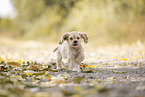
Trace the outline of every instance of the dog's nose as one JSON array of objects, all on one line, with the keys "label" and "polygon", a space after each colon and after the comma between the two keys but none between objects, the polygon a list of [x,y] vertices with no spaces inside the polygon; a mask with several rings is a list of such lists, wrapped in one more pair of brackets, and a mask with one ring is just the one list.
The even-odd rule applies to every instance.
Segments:
[{"label": "dog's nose", "polygon": [[74,43],[77,43],[77,41],[74,41]]}]

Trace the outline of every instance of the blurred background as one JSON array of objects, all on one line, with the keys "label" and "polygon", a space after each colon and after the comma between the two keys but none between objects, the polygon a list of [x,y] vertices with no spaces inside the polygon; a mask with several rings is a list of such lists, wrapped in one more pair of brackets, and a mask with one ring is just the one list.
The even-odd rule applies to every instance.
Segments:
[{"label": "blurred background", "polygon": [[79,31],[87,33],[92,44],[98,45],[107,44],[121,43],[132,42],[139,41],[137,40],[144,41],[145,39],[145,0],[0,0],[0,37],[27,40],[37,40],[44,41],[57,42],[59,38],[63,33],[71,31]]}]

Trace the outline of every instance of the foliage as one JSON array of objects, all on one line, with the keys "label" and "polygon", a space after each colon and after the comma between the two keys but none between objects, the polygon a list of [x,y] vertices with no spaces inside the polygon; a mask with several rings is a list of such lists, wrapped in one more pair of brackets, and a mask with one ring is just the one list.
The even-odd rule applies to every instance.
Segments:
[{"label": "foliage", "polygon": [[[16,0],[12,0],[13,5],[17,13],[16,17],[11,20],[3,22],[0,22],[0,27],[4,29],[0,31],[3,32],[11,33],[6,30],[11,30],[11,32],[15,35],[29,39],[38,39],[36,38],[41,39],[45,38],[50,37],[57,39],[62,33],[75,30],[79,31],[86,32],[88,33],[91,41],[96,40],[95,42],[100,41],[99,43],[103,43],[105,42],[109,43],[116,42],[129,41],[144,40],[144,35],[145,30],[144,26],[145,18],[145,1],[143,0],[90,0],[36,0],[38,1],[32,0],[26,0],[22,1]],[[9,25],[4,25],[8,23],[13,27],[13,29],[9,28]]]}]

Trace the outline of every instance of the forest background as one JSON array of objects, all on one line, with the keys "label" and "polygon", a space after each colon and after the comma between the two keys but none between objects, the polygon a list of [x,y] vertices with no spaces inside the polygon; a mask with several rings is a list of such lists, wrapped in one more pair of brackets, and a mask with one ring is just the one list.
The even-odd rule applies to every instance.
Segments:
[{"label": "forest background", "polygon": [[86,32],[88,35],[90,39],[91,43],[97,45],[118,43],[135,42],[138,40],[143,41],[145,40],[144,35],[145,37],[145,1],[143,0],[36,0],[25,0],[21,1],[17,0],[11,0],[13,6],[16,14],[16,16],[12,18],[7,17],[3,18],[0,18],[0,36],[2,37],[18,39],[31,40],[38,40],[54,42],[58,41],[59,38],[63,33],[76,30],[77,31]]}]

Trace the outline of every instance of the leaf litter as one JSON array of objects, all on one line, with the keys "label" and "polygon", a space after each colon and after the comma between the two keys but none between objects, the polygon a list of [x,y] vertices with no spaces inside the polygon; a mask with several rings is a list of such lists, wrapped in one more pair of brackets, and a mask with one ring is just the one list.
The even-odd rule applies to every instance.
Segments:
[{"label": "leaf litter", "polygon": [[[45,44],[40,47],[35,45],[36,48],[31,47],[27,47],[24,43],[23,46],[13,48],[8,46],[0,47],[1,52],[0,53],[0,97],[8,97],[12,96],[17,97],[26,97],[24,96],[31,97],[47,97],[52,96],[50,97],[55,97],[59,95],[59,97],[69,96],[86,97],[94,97],[99,96],[103,97],[106,96],[111,97],[113,96],[120,97],[128,95],[131,96],[139,96],[143,97],[145,95],[144,90],[145,90],[144,86],[145,82],[145,65],[144,61],[145,47],[142,43],[142,50],[140,47],[136,47],[137,44],[133,44],[132,46],[126,44],[122,46],[113,46],[94,49],[89,50],[84,54],[86,54],[86,58],[84,62],[79,65],[81,72],[74,72],[69,70],[68,66],[58,71],[56,68],[55,55],[51,52],[53,48],[49,48],[45,46]],[[118,94],[118,92],[122,93],[122,92],[125,87],[127,89],[124,94]],[[109,51],[113,49],[114,53]],[[91,53],[97,53],[95,55]],[[91,49],[89,48],[85,47],[87,49]],[[131,53],[130,51],[131,48]]]}]

